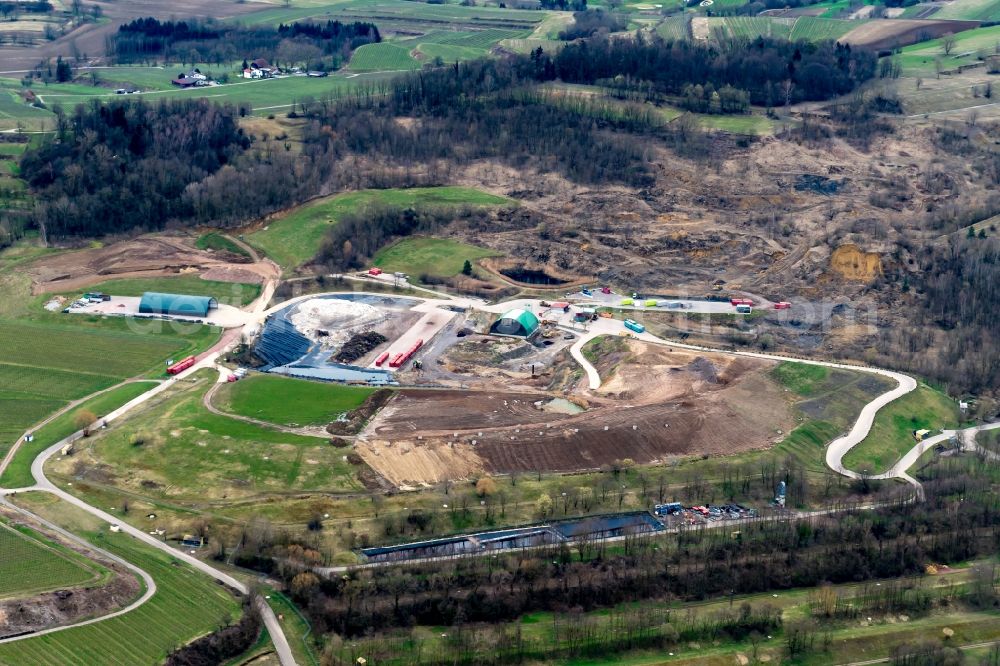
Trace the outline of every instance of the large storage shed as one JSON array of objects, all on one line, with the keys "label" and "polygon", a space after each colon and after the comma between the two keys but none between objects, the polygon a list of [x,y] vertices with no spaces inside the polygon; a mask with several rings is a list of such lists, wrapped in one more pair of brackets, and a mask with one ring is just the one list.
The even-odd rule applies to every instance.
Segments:
[{"label": "large storage shed", "polygon": [[503,335],[511,335],[528,337],[535,333],[539,326],[539,319],[532,313],[522,309],[516,309],[504,313],[498,321],[491,327],[491,332]]},{"label": "large storage shed", "polygon": [[159,314],[196,317],[206,317],[211,309],[218,309],[218,301],[214,297],[149,292],[145,292],[140,299],[139,314]]}]

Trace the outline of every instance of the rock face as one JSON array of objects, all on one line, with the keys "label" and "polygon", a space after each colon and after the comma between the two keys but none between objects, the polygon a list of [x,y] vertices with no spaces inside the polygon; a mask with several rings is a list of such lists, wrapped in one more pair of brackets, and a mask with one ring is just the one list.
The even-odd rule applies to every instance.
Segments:
[{"label": "rock face", "polygon": [[841,277],[850,280],[868,282],[883,274],[881,257],[878,253],[862,251],[857,245],[849,243],[838,247],[830,256],[830,268]]}]

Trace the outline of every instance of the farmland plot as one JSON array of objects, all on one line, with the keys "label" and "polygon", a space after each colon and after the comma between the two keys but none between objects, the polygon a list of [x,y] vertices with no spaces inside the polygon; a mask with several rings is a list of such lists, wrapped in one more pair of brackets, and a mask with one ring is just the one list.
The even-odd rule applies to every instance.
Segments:
[{"label": "farmland plot", "polygon": [[387,71],[416,69],[420,67],[420,63],[412,57],[406,47],[390,43],[385,42],[377,44],[368,44],[359,48],[354,52],[349,65],[352,70],[361,71]]},{"label": "farmland plot", "polygon": [[100,576],[100,567],[85,562],[82,557],[53,543],[48,542],[24,527],[15,528],[0,520],[0,598],[35,594],[64,587],[78,585],[92,581]]},{"label": "farmland plot", "polygon": [[[132,666],[160,664],[171,650],[238,618],[240,606],[231,592],[190,567],[179,563],[171,555],[157,551],[124,534],[111,533],[95,526],[91,516],[50,496],[30,493],[17,496],[17,501],[54,522],[73,529],[89,541],[99,543],[101,547],[133,563],[152,575],[157,585],[157,591],[150,600],[129,613],[85,626],[77,627],[0,646],[0,663],[45,666],[75,666],[81,664],[117,664]],[[90,532],[80,529],[82,525],[92,525]]]},{"label": "farmland plot", "polygon": [[195,348],[206,341],[205,328],[197,327],[189,339],[179,335],[136,334],[125,330],[103,330],[83,325],[79,327],[59,326],[49,323],[0,320],[0,457],[26,429],[71,401],[109,387],[125,379],[148,371],[170,356]]},{"label": "farmland plot", "polygon": [[859,21],[852,21],[805,16],[797,18],[792,28],[789,39],[793,41],[803,40],[807,41],[836,40],[859,25]]}]

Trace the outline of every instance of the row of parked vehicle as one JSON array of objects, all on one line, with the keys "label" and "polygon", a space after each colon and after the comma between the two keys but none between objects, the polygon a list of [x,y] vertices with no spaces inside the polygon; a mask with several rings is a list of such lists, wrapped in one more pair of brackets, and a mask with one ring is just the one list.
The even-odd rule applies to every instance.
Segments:
[{"label": "row of parked vehicle", "polygon": [[658,504],[654,506],[654,514],[659,517],[677,517],[689,523],[704,522],[712,522],[722,520],[734,520],[757,517],[758,513],[755,509],[734,503],[730,503],[722,505],[698,505],[686,507],[677,502],[672,503]]}]

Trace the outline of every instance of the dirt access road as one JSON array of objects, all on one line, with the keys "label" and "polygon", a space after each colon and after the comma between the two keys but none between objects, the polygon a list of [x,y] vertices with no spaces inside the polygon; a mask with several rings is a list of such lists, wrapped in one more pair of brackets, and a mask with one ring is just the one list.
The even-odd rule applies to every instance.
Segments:
[{"label": "dirt access road", "polygon": [[[827,465],[844,476],[857,477],[856,473],[844,468],[841,462],[844,455],[867,436],[877,412],[892,401],[916,388],[916,381],[909,376],[883,369],[749,352],[733,352],[671,342],[644,333],[633,336],[643,341],[701,352],[725,354],[776,361],[790,361],[841,369],[870,372],[894,379],[898,386],[874,399],[865,407],[849,433],[833,441],[827,451]],[[166,552],[219,581],[245,593],[248,587],[240,581],[183,552],[169,546],[140,530],[58,488],[45,476],[44,467],[46,461],[67,443],[81,434],[77,434],[50,446],[34,460],[31,468],[36,485],[21,490],[38,490],[51,493],[109,523],[120,524],[123,531],[151,546]],[[621,331],[620,324],[612,320],[597,320],[571,350],[573,357],[586,369],[592,389],[600,387],[601,380],[596,370],[581,354],[584,341],[603,335],[618,335]],[[165,381],[107,416],[106,421],[110,423],[169,387],[176,381],[202,369],[215,368],[219,353],[215,351],[202,357],[196,365],[171,380]],[[283,666],[296,664],[289,645],[272,609],[261,600],[261,612]],[[480,301],[469,299],[456,299],[442,295],[441,299],[428,299],[427,304],[468,307],[474,305],[496,313],[511,308],[511,302],[486,306]],[[925,449],[918,445],[887,473],[904,478],[919,487],[918,483],[905,473],[904,464],[911,464]],[[264,310],[266,302],[262,297],[247,316],[247,325],[252,326],[262,320],[268,311]],[[968,430],[1000,428],[1000,422]],[[18,491],[0,489],[0,496]],[[287,302],[275,307],[280,309],[291,302]]]}]

